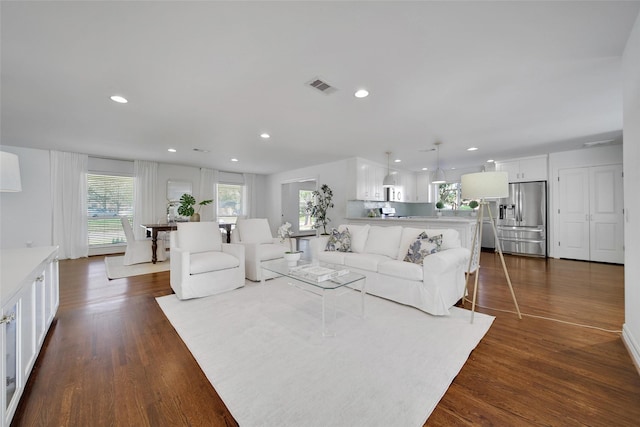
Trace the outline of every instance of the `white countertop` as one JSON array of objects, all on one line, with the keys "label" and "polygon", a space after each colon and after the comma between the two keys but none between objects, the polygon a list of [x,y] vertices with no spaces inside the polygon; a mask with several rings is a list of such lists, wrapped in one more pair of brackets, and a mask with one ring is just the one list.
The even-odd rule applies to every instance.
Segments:
[{"label": "white countertop", "polygon": [[452,216],[409,216],[405,217],[390,217],[386,218],[376,217],[350,217],[345,219],[350,221],[354,220],[361,221],[383,221],[387,222],[391,221],[398,222],[455,222],[463,223],[476,222],[478,218],[469,216],[460,217]]},{"label": "white countertop", "polygon": [[56,246],[41,247],[10,249],[3,249],[0,253],[0,305],[12,298],[24,281],[34,275],[40,274],[39,268],[42,263],[56,256],[58,247]]}]

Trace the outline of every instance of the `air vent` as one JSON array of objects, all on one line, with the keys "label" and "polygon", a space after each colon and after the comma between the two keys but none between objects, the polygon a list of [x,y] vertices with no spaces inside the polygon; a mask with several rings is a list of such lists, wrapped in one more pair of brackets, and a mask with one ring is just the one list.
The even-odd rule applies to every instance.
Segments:
[{"label": "air vent", "polygon": [[310,81],[306,84],[309,86],[325,94],[329,94],[334,93],[337,89],[325,81],[319,78],[315,78]]},{"label": "air vent", "polygon": [[209,153],[210,151],[211,150],[197,148],[193,148],[193,151],[203,153]]}]

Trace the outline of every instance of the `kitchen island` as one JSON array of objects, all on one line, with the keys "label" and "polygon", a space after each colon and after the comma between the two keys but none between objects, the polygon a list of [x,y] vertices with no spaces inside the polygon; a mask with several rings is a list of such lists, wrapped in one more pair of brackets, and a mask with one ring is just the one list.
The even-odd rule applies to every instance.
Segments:
[{"label": "kitchen island", "polygon": [[[372,226],[400,226],[425,229],[443,229],[447,228],[456,230],[459,233],[462,246],[470,250],[474,255],[471,271],[476,271],[479,251],[480,250],[473,251],[472,248],[474,232],[477,219],[476,217],[441,216],[410,216],[406,217],[350,217],[346,218],[347,223],[360,224],[368,224]],[[479,249],[480,241],[475,243]]]}]

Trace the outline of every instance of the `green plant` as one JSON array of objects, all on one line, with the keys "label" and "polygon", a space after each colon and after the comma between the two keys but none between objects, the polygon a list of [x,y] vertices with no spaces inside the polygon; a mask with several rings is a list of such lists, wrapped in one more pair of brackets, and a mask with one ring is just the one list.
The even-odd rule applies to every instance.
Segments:
[{"label": "green plant", "polygon": [[476,200],[471,200],[468,204],[468,206],[472,209],[473,209],[477,208],[479,204],[478,203]]},{"label": "green plant", "polygon": [[[213,202],[213,200],[204,200],[198,203],[197,203],[195,198],[191,195],[186,193],[181,196],[180,201],[181,204],[178,208],[178,214],[184,216],[191,217],[195,213],[199,213],[200,208]],[[197,206],[195,210],[193,206]]]},{"label": "green plant", "polygon": [[439,209],[443,209],[444,207],[444,203],[442,201],[438,201],[436,204],[436,208]]},{"label": "green plant", "polygon": [[323,234],[327,234],[326,225],[330,222],[330,218],[326,215],[329,208],[333,208],[335,206],[332,202],[333,193],[329,186],[325,184],[323,184],[320,189],[313,191],[313,200],[308,202],[307,205],[306,210],[315,221],[313,227],[317,229],[323,226]]}]

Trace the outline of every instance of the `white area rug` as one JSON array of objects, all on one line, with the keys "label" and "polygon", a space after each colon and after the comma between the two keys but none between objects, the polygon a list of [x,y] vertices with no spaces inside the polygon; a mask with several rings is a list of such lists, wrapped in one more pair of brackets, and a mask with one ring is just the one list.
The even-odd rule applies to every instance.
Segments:
[{"label": "white area rug", "polygon": [[115,279],[165,271],[170,270],[170,263],[169,258],[165,261],[154,264],[150,262],[148,263],[136,264],[128,266],[123,265],[124,256],[113,256],[109,257],[105,257],[106,271],[109,279]]},{"label": "white area rug", "polygon": [[180,301],[173,295],[157,298],[159,304],[236,420],[243,426],[422,426],[493,321],[493,316],[476,313],[474,324],[470,324],[470,311],[454,308],[450,317],[435,317],[405,306],[366,295],[366,319],[355,316],[359,311],[360,293],[353,291],[336,299],[346,311],[339,311],[334,326],[336,337],[322,338],[321,333],[321,298],[291,286],[283,279],[274,279],[264,285],[252,284],[227,293],[200,299]]}]

